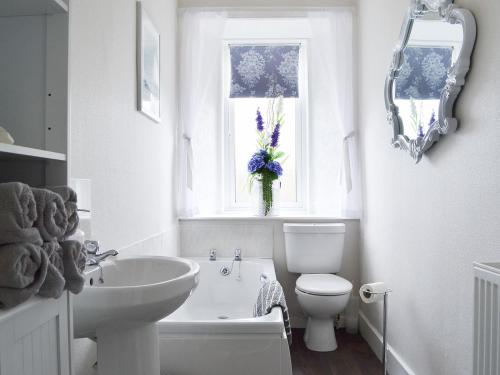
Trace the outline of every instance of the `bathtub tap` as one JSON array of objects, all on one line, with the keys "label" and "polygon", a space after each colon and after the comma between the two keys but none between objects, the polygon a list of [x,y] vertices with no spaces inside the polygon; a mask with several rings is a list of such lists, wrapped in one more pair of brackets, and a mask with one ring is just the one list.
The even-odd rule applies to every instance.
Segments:
[{"label": "bathtub tap", "polygon": [[234,252],[234,261],[240,261],[242,260],[241,251],[240,249],[236,249]]},{"label": "bathtub tap", "polygon": [[212,261],[216,261],[216,249],[211,249],[209,253],[209,260]]}]

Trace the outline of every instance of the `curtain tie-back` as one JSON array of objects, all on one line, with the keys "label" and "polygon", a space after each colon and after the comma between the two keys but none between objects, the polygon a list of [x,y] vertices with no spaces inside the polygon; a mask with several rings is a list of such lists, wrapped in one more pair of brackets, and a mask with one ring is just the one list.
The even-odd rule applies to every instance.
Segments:
[{"label": "curtain tie-back", "polygon": [[342,156],[343,160],[341,165],[339,178],[340,184],[344,186],[348,194],[352,189],[351,163],[350,158],[349,144],[349,140],[354,138],[356,134],[353,130],[343,137],[343,151]]},{"label": "curtain tie-back", "polygon": [[187,145],[186,146],[186,163],[186,186],[191,190],[193,190],[193,157],[192,138],[188,135],[184,133],[183,132],[182,138],[186,141]]}]

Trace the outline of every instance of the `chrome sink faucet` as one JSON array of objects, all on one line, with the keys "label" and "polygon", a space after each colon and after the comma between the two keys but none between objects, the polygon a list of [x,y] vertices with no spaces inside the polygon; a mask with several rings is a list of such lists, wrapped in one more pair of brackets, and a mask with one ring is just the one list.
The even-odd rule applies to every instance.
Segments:
[{"label": "chrome sink faucet", "polygon": [[99,249],[99,242],[94,240],[86,240],[83,246],[87,253],[87,265],[92,266],[97,266],[103,261],[110,256],[114,256],[118,255],[118,250],[109,250],[99,254],[100,247]]}]

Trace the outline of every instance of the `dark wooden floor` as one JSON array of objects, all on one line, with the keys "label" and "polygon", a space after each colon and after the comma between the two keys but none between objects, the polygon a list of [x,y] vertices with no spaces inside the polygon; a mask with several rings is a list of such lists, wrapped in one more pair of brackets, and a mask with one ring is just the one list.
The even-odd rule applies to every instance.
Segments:
[{"label": "dark wooden floor", "polygon": [[383,371],[382,365],[361,336],[348,334],[343,330],[336,331],[336,336],[339,348],[335,351],[326,353],[314,352],[307,349],[303,341],[304,329],[293,329],[293,341],[291,349],[291,353],[293,370],[293,375],[382,375]]}]

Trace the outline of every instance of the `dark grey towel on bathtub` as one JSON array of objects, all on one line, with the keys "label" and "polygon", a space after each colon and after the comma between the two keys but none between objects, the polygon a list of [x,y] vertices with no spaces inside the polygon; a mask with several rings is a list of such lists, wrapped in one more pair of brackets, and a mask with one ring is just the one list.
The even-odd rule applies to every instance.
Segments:
[{"label": "dark grey towel on bathtub", "polygon": [[55,239],[60,239],[64,237],[68,226],[68,220],[65,206],[63,200],[60,195],[52,191],[44,189],[31,188],[36,201],[37,217],[34,225],[39,231],[44,241],[50,242]]},{"label": "dark grey towel on bathtub", "polygon": [[269,314],[273,307],[280,307],[283,313],[284,325],[289,345],[292,343],[292,334],[288,310],[282,286],[277,280],[272,280],[267,282],[261,287],[257,301],[254,307],[254,315],[255,317]]},{"label": "dark grey towel on bathtub", "polygon": [[34,223],[37,218],[36,204],[35,199],[31,190],[27,185],[18,182],[0,183],[0,245],[13,243],[28,242],[40,245],[42,244],[42,239],[38,231],[34,226]]}]

